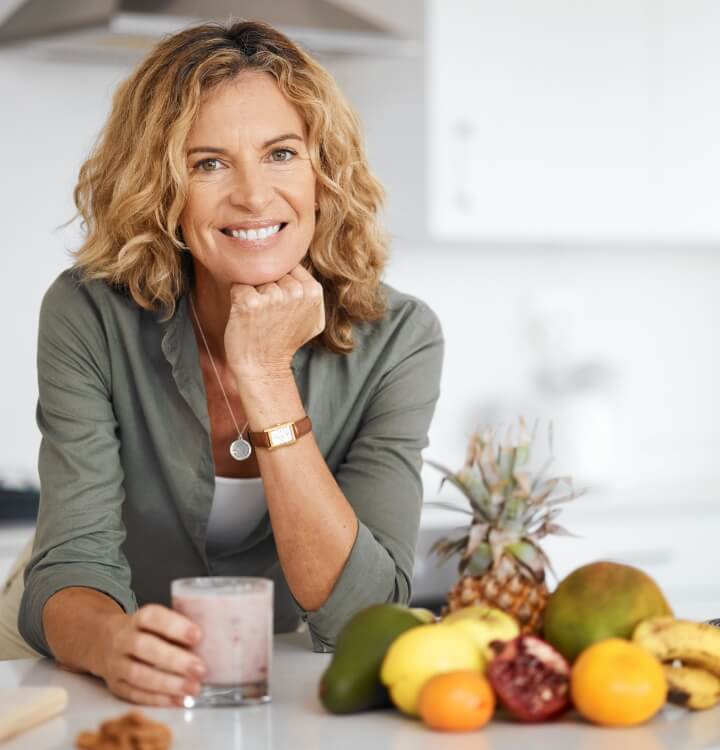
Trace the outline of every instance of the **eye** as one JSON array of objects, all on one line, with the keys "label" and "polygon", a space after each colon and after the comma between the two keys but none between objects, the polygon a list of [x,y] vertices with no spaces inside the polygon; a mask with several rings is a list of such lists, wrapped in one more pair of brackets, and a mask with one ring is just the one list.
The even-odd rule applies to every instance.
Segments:
[{"label": "eye", "polygon": [[272,151],[271,156],[271,160],[278,163],[283,162],[287,162],[291,160],[298,153],[292,149],[288,148],[280,148]]},{"label": "eye", "polygon": [[216,171],[221,167],[221,163],[219,159],[210,157],[203,159],[195,163],[193,169],[197,171],[208,172],[212,172]]}]

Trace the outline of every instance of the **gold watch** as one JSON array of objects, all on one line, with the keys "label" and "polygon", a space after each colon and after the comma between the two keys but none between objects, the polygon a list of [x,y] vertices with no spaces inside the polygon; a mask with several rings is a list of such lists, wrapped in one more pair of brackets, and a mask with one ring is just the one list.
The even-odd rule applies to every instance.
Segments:
[{"label": "gold watch", "polygon": [[312,423],[309,415],[294,422],[290,422],[279,424],[262,431],[248,433],[249,440],[255,448],[266,448],[270,450],[290,445],[296,442],[299,438],[308,433],[312,430]]}]

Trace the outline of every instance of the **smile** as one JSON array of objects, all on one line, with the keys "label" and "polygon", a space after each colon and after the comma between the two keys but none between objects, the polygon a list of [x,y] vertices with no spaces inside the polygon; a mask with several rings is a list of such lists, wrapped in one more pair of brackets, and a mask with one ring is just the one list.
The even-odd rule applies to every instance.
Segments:
[{"label": "smile", "polygon": [[264,240],[276,234],[288,224],[284,223],[280,223],[270,226],[262,227],[255,229],[236,229],[228,227],[220,230],[225,235],[232,238],[247,241],[253,241]]}]

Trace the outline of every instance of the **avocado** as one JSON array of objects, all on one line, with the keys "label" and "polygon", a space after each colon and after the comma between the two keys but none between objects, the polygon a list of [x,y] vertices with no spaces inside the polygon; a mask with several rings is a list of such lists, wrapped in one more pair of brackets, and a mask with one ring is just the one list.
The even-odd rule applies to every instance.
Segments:
[{"label": "avocado", "polygon": [[335,652],[330,664],[323,674],[320,682],[319,693],[320,700],[327,710],[336,714],[352,713],[391,705],[389,695],[379,678],[382,661],[390,645],[400,634],[413,627],[421,625],[422,621],[406,607],[394,604],[381,604],[368,607],[358,612],[347,622],[338,635]]}]

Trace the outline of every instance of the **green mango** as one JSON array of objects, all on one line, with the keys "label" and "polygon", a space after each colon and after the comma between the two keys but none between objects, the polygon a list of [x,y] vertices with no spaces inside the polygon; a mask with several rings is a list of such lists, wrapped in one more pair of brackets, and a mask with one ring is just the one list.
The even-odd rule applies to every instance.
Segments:
[{"label": "green mango", "polygon": [[381,683],[379,676],[383,659],[392,642],[402,633],[411,628],[423,624],[422,620],[407,607],[394,604],[381,604],[371,606],[358,612],[347,622],[338,635],[334,656],[321,678],[318,697],[326,709],[332,713],[341,714],[351,713],[392,705],[387,690]]}]

